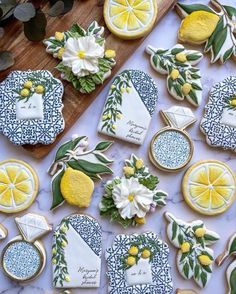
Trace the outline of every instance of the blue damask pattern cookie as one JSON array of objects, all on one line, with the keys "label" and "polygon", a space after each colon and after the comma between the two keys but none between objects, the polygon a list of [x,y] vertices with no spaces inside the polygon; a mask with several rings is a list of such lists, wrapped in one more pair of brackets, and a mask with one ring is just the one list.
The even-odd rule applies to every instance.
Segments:
[{"label": "blue damask pattern cookie", "polygon": [[101,257],[102,251],[102,232],[100,224],[94,219],[88,216],[76,214],[69,217],[69,222],[72,227],[78,232],[80,236],[94,252],[97,256]]},{"label": "blue damask pattern cookie", "polygon": [[184,136],[181,132],[174,130],[167,130],[163,132],[158,136],[157,136],[153,143],[153,155],[158,162],[164,167],[174,169],[185,164],[189,157],[191,152],[191,146],[189,141],[186,136]]},{"label": "blue damask pattern cookie", "polygon": [[[173,289],[172,279],[170,270],[171,270],[168,260],[169,252],[168,245],[158,238],[157,234],[150,232],[140,235],[136,234],[130,235],[118,235],[114,240],[112,247],[108,248],[106,252],[106,257],[108,269],[107,274],[109,281],[109,294],[168,294],[172,293]],[[133,250],[137,250],[142,253],[144,249],[151,252],[149,263],[147,265],[147,254],[145,260],[140,257],[140,253],[137,253],[136,257],[138,260],[134,266],[136,267],[133,272],[128,272],[134,268],[126,264],[128,256],[127,254],[132,246]],[[150,267],[151,276],[144,278],[148,280],[148,283],[139,283],[147,273],[146,268]],[[145,266],[138,267],[140,262]],[[137,279],[133,277],[137,274]]]},{"label": "blue damask pattern cookie", "polygon": [[0,132],[9,139],[12,143],[20,145],[27,144],[35,144],[40,143],[45,144],[49,144],[53,142],[58,134],[62,132],[64,128],[64,120],[62,114],[62,107],[63,109],[62,99],[64,88],[61,82],[57,79],[55,79],[49,71],[41,70],[36,71],[13,71],[0,85]]},{"label": "blue damask pattern cookie", "polygon": [[211,92],[209,97],[209,101],[205,108],[205,113],[201,122],[201,130],[206,136],[207,143],[213,147],[221,147],[224,149],[230,149],[236,152],[236,77],[230,77],[227,78],[223,81],[214,85]]},{"label": "blue damask pattern cookie", "polygon": [[42,265],[41,256],[39,252],[36,247],[32,244],[28,242],[24,241],[19,241],[13,243],[8,246],[3,256],[2,260],[5,271],[10,275],[14,277],[18,280],[25,280],[30,279],[36,275],[39,271]]}]

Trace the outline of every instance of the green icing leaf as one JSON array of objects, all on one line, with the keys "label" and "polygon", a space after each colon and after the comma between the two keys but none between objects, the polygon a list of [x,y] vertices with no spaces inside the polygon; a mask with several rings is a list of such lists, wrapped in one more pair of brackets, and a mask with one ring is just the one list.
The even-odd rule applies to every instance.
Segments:
[{"label": "green icing leaf", "polygon": [[189,275],[189,264],[186,262],[183,267],[183,271],[186,278],[188,279]]},{"label": "green icing leaf", "polygon": [[96,163],[92,163],[88,161],[84,160],[78,160],[78,165],[85,171],[91,174],[93,173],[98,174],[111,174],[112,172],[112,170],[106,166],[102,164]]},{"label": "green icing leaf", "polygon": [[55,176],[52,181],[52,186],[53,202],[51,208],[51,210],[58,207],[59,206],[65,201],[63,197],[60,189],[60,185],[62,177],[64,174],[65,170],[63,168],[62,170],[58,172]]},{"label": "green icing leaf", "polygon": [[232,242],[229,249],[229,253],[231,254],[236,253],[236,235]]},{"label": "green icing leaf", "polygon": [[194,4],[190,5],[182,4],[178,3],[177,6],[178,7],[185,12],[185,13],[190,14],[195,11],[199,11],[200,10],[209,12],[213,12],[212,9],[211,10],[208,6],[201,4]]},{"label": "green icing leaf", "polygon": [[204,288],[207,282],[207,274],[204,272],[202,272],[200,276],[202,283],[202,284]]},{"label": "green icing leaf", "polygon": [[67,142],[60,146],[57,152],[55,157],[55,161],[57,161],[61,159],[65,156],[67,152],[74,149],[82,139],[86,138],[86,136],[81,136],[83,137],[78,137],[74,140],[67,141]]},{"label": "green icing leaf", "polygon": [[234,18],[235,20],[236,16],[236,8],[230,6],[224,5],[223,6],[231,20]]},{"label": "green icing leaf", "polygon": [[114,142],[108,141],[103,141],[96,145],[95,150],[100,151],[106,151],[113,143]]},{"label": "green icing leaf", "polygon": [[232,294],[236,294],[236,268],[234,268],[230,274],[229,283],[230,288],[230,292],[228,293]]}]

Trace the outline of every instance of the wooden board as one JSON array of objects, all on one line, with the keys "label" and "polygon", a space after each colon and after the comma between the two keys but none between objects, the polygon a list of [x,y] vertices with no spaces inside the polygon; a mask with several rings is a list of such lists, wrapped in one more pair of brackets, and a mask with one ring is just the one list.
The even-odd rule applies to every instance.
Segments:
[{"label": "wooden board", "polygon": [[[1,50],[8,50],[13,51],[16,62],[11,68],[0,73],[0,81],[4,79],[11,70],[32,70],[41,69],[50,70],[56,78],[61,74],[54,68],[58,61],[45,51],[45,46],[41,43],[34,43],[27,40],[22,31],[22,26],[20,22],[13,20],[5,26],[5,35],[0,41],[0,46]],[[63,113],[65,120],[65,131],[59,135],[54,143],[50,145],[25,145],[24,148],[30,152],[33,157],[37,158],[41,158],[48,154],[53,148],[55,144],[70,128],[93,101],[97,96],[109,79],[102,85],[97,87],[95,91],[90,94],[82,94],[75,90],[71,84],[64,81],[65,91],[63,100],[64,106]],[[47,37],[54,35],[55,31],[66,31],[72,24],[77,22],[85,28],[94,20],[105,27],[103,16],[103,0],[76,0],[72,11],[60,18],[48,18],[47,33]],[[117,64],[113,69],[111,78],[120,68],[123,64],[141,43],[144,39],[124,41],[111,34],[106,28],[105,30],[106,48],[115,49],[117,54],[116,59]],[[157,0],[158,4],[158,14],[157,23],[169,11],[174,4],[176,0]]]}]

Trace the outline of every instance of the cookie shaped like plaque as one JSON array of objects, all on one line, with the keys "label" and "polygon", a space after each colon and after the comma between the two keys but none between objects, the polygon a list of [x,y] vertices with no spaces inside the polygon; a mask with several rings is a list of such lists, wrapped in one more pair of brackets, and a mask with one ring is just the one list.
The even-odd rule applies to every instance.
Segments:
[{"label": "cookie shaped like plaque", "polygon": [[224,149],[230,149],[236,152],[236,77],[231,76],[227,78],[223,81],[214,85],[212,89],[209,97],[209,101],[205,108],[205,113],[201,122],[201,128],[202,132],[206,135],[206,139],[208,144],[213,147],[220,147]]},{"label": "cookie shaped like plaque", "polygon": [[0,132],[9,139],[12,143],[20,145],[27,144],[35,144],[40,143],[45,144],[49,144],[53,142],[58,134],[64,130],[64,120],[62,114],[62,107],[63,109],[62,98],[64,88],[62,84],[58,79],[54,78],[50,72],[45,70],[40,70],[36,71],[13,71],[0,85]]},{"label": "cookie shaped like plaque", "polygon": [[108,94],[98,127],[98,131],[107,135],[118,138],[122,140],[141,145],[143,142],[147,133],[152,116],[156,108],[158,93],[157,87],[153,79],[143,71],[137,70],[125,70],[114,79]]},{"label": "cookie shaped like plaque", "polygon": [[117,294],[130,293],[134,294],[141,293],[149,293],[170,294],[173,290],[172,279],[170,271],[170,266],[168,261],[169,249],[166,243],[159,239],[155,233],[151,232],[141,234],[125,235],[123,234],[116,236],[112,246],[106,250],[106,257],[108,269],[107,271],[107,275],[109,279],[109,289],[108,293],[113,294]]},{"label": "cookie shaped like plaque", "polygon": [[95,288],[99,287],[100,283],[101,254],[102,252],[102,233],[100,224],[90,216],[78,214],[74,214],[63,219],[60,224],[56,229],[54,233],[52,250],[53,278],[53,286],[57,288]]}]

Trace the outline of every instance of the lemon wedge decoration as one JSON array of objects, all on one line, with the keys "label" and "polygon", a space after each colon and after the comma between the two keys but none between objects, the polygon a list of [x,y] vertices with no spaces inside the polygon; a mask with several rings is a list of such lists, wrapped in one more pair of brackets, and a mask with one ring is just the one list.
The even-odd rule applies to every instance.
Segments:
[{"label": "lemon wedge decoration", "polygon": [[126,39],[134,39],[142,37],[150,31],[155,23],[157,15],[157,5],[156,0],[105,0],[104,9],[104,18],[107,26],[110,31],[121,38]]},{"label": "lemon wedge decoration", "polygon": [[11,160],[7,160],[0,162],[0,211],[7,213],[13,213],[21,211],[26,209],[32,204],[36,197],[38,192],[38,178],[35,172],[29,165],[22,161],[13,159]]},{"label": "lemon wedge decoration", "polygon": [[94,189],[94,184],[92,180],[87,175],[80,171],[69,168],[71,167],[67,168],[61,180],[60,187],[63,197],[69,204],[77,206],[81,208],[87,207],[90,205],[91,199],[92,194]]},{"label": "lemon wedge decoration", "polygon": [[235,199],[236,193],[236,181],[235,176],[232,170],[224,163],[220,161],[214,160],[206,160],[204,161],[199,161],[189,168],[184,176],[182,184],[183,192],[184,197],[187,204],[193,209],[203,214],[208,215],[214,215],[222,213],[228,209],[231,205]]},{"label": "lemon wedge decoration", "polygon": [[196,44],[201,44],[207,41],[207,40],[212,34],[215,30],[220,18],[219,17],[219,16],[213,13],[205,11],[195,11],[190,14],[182,21],[181,26],[178,33],[178,37],[180,41],[185,42]]}]

